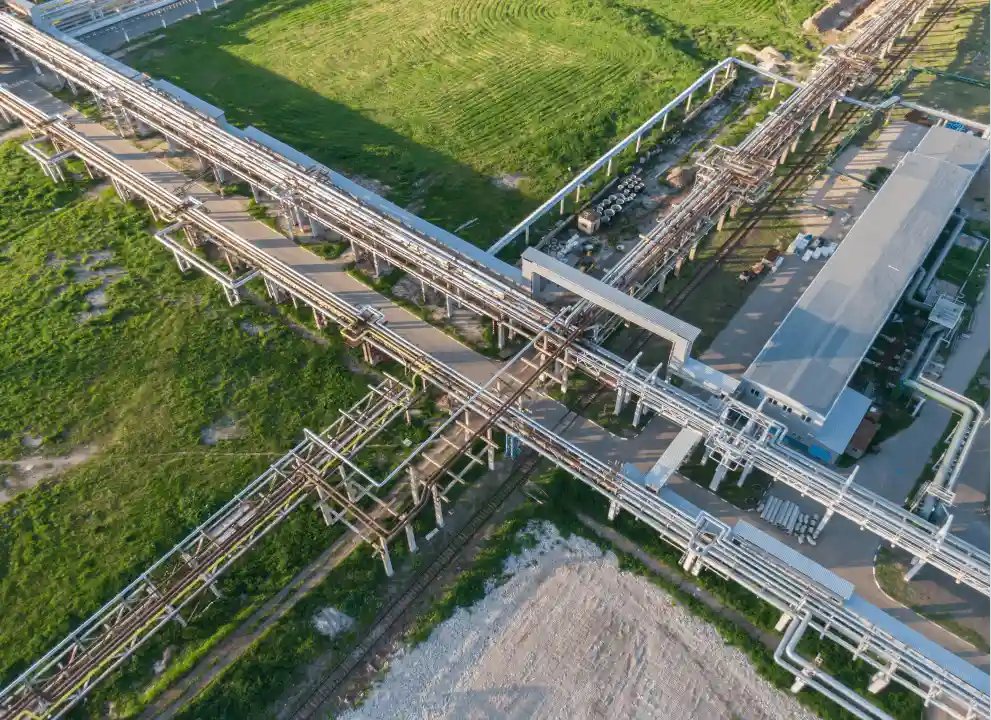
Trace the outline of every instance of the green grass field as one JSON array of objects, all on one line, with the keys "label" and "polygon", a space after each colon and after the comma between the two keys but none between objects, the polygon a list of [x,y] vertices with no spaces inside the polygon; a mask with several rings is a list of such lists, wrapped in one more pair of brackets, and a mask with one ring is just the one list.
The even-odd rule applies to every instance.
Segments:
[{"label": "green grass field", "polygon": [[[952,11],[937,24],[912,55],[912,62],[915,66],[932,68],[942,72],[956,74],[987,82],[989,78],[989,4],[980,0],[961,0]],[[922,74],[915,78],[911,84],[899,92],[907,99],[962,115],[985,123],[989,121],[989,88],[948,78]]]},{"label": "green grass field", "polygon": [[[249,481],[297,440],[303,427],[322,429],[335,417],[336,409],[357,399],[368,380],[349,371],[343,361],[344,346],[332,339],[327,347],[307,342],[250,302],[231,308],[218,287],[199,274],[180,275],[170,257],[148,234],[151,216],[108,195],[88,196],[82,186],[53,187],[15,143],[0,146],[0,327],[0,458],[13,459],[34,452],[50,455],[87,442],[97,448],[90,460],[0,506],[0,678],[4,685],[20,667],[35,659]],[[302,512],[288,524],[281,542],[268,543],[248,570],[230,581],[228,603],[272,593],[302,564],[328,545],[328,533],[313,513]],[[100,286],[101,278],[82,279],[78,267],[87,262],[92,269],[115,267],[124,272],[105,288],[107,313],[82,321],[79,314],[92,309],[85,295]],[[202,445],[200,432],[223,417],[235,419],[242,437],[213,446]],[[46,438],[36,451],[23,446],[24,435]],[[269,328],[256,336],[241,328],[244,321]]]},{"label": "green grass field", "polygon": [[[799,25],[819,6],[820,0],[706,0],[690,3],[667,0],[394,0],[239,0],[218,12],[190,18],[164,32],[165,38],[134,51],[126,61],[152,75],[163,77],[226,109],[228,120],[242,126],[253,124],[338,170],[374,179],[391,187],[390,198],[451,230],[476,217],[480,219],[462,234],[476,243],[487,245],[566,178],[653,113],[704,69],[746,41],[760,48],[767,43],[793,53],[809,53]],[[517,188],[500,187],[496,180],[519,179]]]}]

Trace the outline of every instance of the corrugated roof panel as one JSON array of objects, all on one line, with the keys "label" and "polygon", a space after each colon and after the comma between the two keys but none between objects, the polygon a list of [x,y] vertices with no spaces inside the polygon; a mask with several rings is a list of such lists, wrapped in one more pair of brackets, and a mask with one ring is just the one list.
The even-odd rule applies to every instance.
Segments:
[{"label": "corrugated roof panel", "polygon": [[840,396],[827,417],[825,422],[816,436],[818,441],[825,447],[836,453],[843,453],[871,405],[871,399],[847,387],[841,392]]},{"label": "corrugated roof panel", "polygon": [[989,152],[989,140],[973,135],[939,126],[932,126],[925,135],[920,143],[914,151],[915,153],[958,166],[975,173],[988,156]]},{"label": "corrugated roof panel", "polygon": [[783,397],[789,398],[825,419],[846,385],[969,185],[973,174],[967,169],[912,153],[905,156],[835,252],[772,336],[743,377]]},{"label": "corrugated roof panel", "polygon": [[813,582],[829,590],[843,600],[847,600],[853,595],[854,587],[851,583],[764,532],[744,521],[738,521],[732,530],[733,536],[748,542],[781,560]]},{"label": "corrugated roof panel", "polygon": [[658,496],[665,502],[674,507],[692,519],[696,519],[702,512],[702,510],[686,499],[668,487],[663,487],[658,492]]},{"label": "corrugated roof panel", "polygon": [[682,428],[646,476],[645,483],[648,488],[657,489],[664,486],[673,474],[684,462],[702,438],[702,434],[689,428]]}]

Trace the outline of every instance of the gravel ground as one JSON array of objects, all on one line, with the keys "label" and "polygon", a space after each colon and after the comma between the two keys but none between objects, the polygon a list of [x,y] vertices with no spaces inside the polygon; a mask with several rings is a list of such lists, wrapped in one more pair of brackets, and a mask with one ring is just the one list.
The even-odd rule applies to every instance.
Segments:
[{"label": "gravel ground", "polygon": [[537,545],[506,562],[508,580],[468,611],[461,610],[435,630],[428,641],[393,658],[388,672],[361,707],[344,715],[347,720],[409,718],[495,719],[500,718],[601,718],[628,717],[712,720],[716,718],[813,718],[790,697],[777,691],[757,675],[741,652],[725,645],[716,630],[675,604],[671,597],[640,577],[619,571],[615,556],[582,539],[563,540],[552,525],[545,524],[531,527]]}]

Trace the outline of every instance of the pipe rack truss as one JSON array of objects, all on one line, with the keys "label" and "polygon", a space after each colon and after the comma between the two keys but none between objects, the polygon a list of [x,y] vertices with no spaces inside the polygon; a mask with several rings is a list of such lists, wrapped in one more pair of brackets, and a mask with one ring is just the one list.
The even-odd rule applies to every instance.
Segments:
[{"label": "pipe rack truss", "polygon": [[[836,599],[785,565],[729,533],[714,532],[712,524],[688,516],[538,424],[515,407],[502,407],[502,395],[478,386],[419,350],[384,326],[374,309],[354,307],[237,238],[186,199],[176,198],[89,143],[64,122],[54,122],[48,132],[73,147],[88,165],[112,176],[168,218],[191,223],[260,274],[273,292],[299,298],[313,308],[319,321],[341,324],[346,338],[397,360],[462,404],[469,403],[498,426],[652,526],[662,537],[694,554],[703,565],[741,583],[786,613],[813,606],[812,622],[820,621],[822,633],[847,647],[863,648],[864,658],[876,667],[897,666],[892,678],[960,718],[972,709],[986,717],[987,692],[970,686],[875,627],[848,608],[836,609]],[[987,581],[987,556],[952,538],[940,538],[928,523],[913,523],[896,515],[892,520],[890,504],[868,493],[852,502],[841,477],[767,442],[754,442],[752,447],[777,477],[803,487],[821,503],[835,502],[839,513],[855,518],[867,515],[862,525],[904,546],[917,555],[932,553],[932,563],[968,583]],[[560,333],[544,335],[570,352],[572,363],[595,379],[624,393],[636,394],[652,409],[706,435],[720,418],[696,399],[668,385],[647,381],[648,375],[603,350],[578,343],[568,345]],[[505,293],[500,311],[516,313],[521,327],[538,333],[542,321],[553,321],[546,310],[535,315],[532,302],[509,286],[494,290],[500,282],[448,251],[453,275],[477,280],[464,286],[478,297]],[[181,138],[185,144],[202,129],[192,113],[173,102],[157,99],[166,137]],[[421,253],[420,263],[434,260],[432,245],[401,227],[409,254]],[[141,85],[135,82],[137,99],[120,94],[132,112],[150,112]],[[16,44],[25,35],[5,17],[0,18],[0,32]],[[390,223],[365,207],[361,218],[379,227]],[[299,171],[283,159],[269,158],[275,172]],[[104,72],[97,63],[76,57],[74,61],[88,72]],[[65,50],[52,40],[52,48],[33,49],[47,65],[45,53]],[[57,71],[79,78],[63,56]],[[20,108],[18,115],[31,121],[33,109]],[[216,140],[222,153],[232,151],[223,145],[234,138]],[[0,93],[3,101],[16,104],[9,93]],[[13,685],[0,696],[5,698],[18,689]],[[111,83],[129,84],[118,75]],[[882,517],[883,522],[871,524],[874,515]],[[225,156],[224,163],[237,164]]]},{"label": "pipe rack truss", "polygon": [[417,397],[413,389],[392,378],[385,379],[321,433],[307,432],[304,440],[283,456],[115,597],[30,668],[0,694],[0,718],[61,717],[169,621],[185,624],[201,613],[221,594],[216,582],[223,572],[309,498],[314,496],[328,526],[340,521],[372,543],[376,524],[358,504],[362,497],[376,497],[367,490],[360,494],[342,490],[342,459],[352,459],[377,435],[410,407]]},{"label": "pipe rack truss", "polygon": [[[942,539],[936,526],[910,518],[898,507],[878,496],[858,488],[864,505],[872,509],[872,514],[850,502],[843,490],[843,480],[830,471],[789,456],[786,449],[763,447],[762,452],[763,465],[777,477],[809,494],[832,509],[860,523],[893,544],[903,547],[914,555],[927,557],[934,566],[986,593],[988,589],[987,555],[952,537]],[[134,185],[143,188],[139,194],[150,199],[151,205],[194,217],[204,231],[253,266],[272,268],[267,278],[276,286],[304,295],[321,292],[317,286],[303,276],[288,273],[285,268],[275,267],[268,257],[231,235],[225,228],[173,196],[147,187],[149,182],[132,172]],[[588,348],[579,343],[571,348],[572,358],[578,367],[602,384],[636,394],[638,389],[628,387],[643,381],[647,375],[641,370],[626,371],[624,361],[618,361],[600,348]],[[640,393],[644,407],[701,427],[695,428],[706,435],[717,420],[710,408],[682,393],[675,408],[671,407],[672,388],[665,386],[645,387],[645,392]],[[333,296],[323,292],[320,312],[346,323],[357,314],[355,308],[345,307]],[[99,149],[89,146],[84,149],[92,162],[103,162],[103,170],[113,177],[127,177],[128,168],[114,158],[99,158]],[[70,137],[71,129],[53,123],[49,126]],[[76,148],[87,145],[88,141],[76,135]],[[526,314],[526,321],[532,325],[533,314]],[[867,522],[861,522],[866,513],[870,515]]]}]

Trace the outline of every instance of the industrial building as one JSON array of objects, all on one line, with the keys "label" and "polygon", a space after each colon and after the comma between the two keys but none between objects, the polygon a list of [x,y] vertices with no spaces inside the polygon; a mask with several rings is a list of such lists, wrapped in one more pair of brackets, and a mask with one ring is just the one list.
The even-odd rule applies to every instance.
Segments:
[{"label": "industrial building", "polygon": [[[857,222],[744,374],[739,393],[742,399],[783,421],[788,429],[787,443],[819,459],[832,463],[845,451],[871,407],[871,399],[847,386],[897,304],[921,272],[922,265],[947,224],[952,222],[958,204],[988,155],[988,140],[936,125],[930,129],[914,152],[908,153],[899,163]],[[956,235],[951,234],[946,243],[951,245]]]}]

